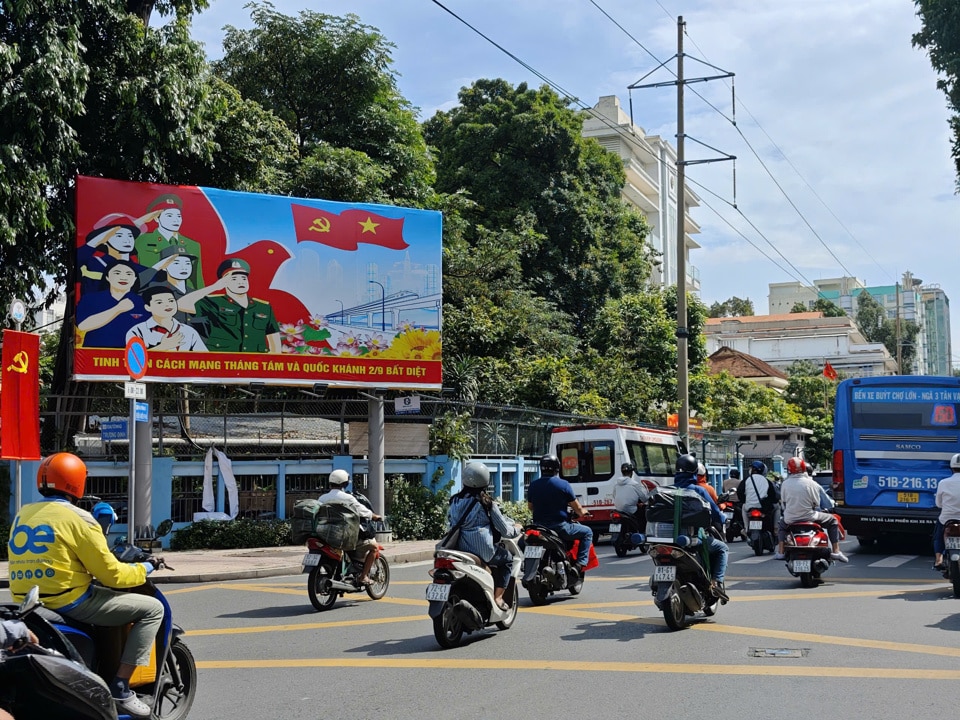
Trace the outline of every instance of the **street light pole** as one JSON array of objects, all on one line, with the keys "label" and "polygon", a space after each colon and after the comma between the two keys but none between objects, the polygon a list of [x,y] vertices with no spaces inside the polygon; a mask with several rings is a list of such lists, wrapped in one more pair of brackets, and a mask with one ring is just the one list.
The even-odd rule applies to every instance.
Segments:
[{"label": "street light pole", "polygon": [[368,283],[376,284],[380,287],[381,291],[381,331],[384,332],[385,330],[385,287],[380,282],[373,280],[369,280]]},{"label": "street light pole", "polygon": [[336,302],[338,302],[340,306],[340,323],[344,325],[344,306],[342,301],[336,298]]}]

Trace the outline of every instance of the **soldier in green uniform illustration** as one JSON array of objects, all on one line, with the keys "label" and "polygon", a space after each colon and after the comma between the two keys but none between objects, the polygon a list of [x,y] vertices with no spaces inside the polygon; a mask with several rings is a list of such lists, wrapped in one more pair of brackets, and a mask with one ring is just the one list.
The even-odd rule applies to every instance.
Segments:
[{"label": "soldier in green uniform illustration", "polygon": [[179,231],[183,221],[182,214],[182,200],[178,195],[168,193],[158,196],[147,208],[147,214],[140,218],[140,222],[157,221],[157,228],[153,231],[140,234],[136,240],[136,249],[139,263],[147,267],[154,267],[161,259],[161,254],[164,249],[171,247],[182,247],[195,260],[189,284],[194,288],[202,288],[204,283],[201,266],[201,247],[198,242],[183,235]]},{"label": "soldier in green uniform illustration", "polygon": [[204,341],[208,350],[220,352],[261,352],[281,353],[280,327],[268,302],[248,297],[250,265],[242,259],[229,259],[222,262],[217,269],[218,280],[214,284],[183,296],[178,302],[179,310],[194,315],[202,324],[194,322],[194,326],[202,326],[205,332]]}]

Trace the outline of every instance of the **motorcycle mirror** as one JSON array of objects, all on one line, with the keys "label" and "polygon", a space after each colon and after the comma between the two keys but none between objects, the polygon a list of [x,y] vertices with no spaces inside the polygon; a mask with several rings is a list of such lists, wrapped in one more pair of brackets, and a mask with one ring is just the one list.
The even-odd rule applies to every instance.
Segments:
[{"label": "motorcycle mirror", "polygon": [[28,592],[18,608],[18,613],[20,617],[27,615],[40,605],[39,586],[33,586]]},{"label": "motorcycle mirror", "polygon": [[172,529],[173,525],[173,520],[168,518],[160,523],[159,524],[156,529],[155,534],[156,537],[163,537],[170,533]]}]

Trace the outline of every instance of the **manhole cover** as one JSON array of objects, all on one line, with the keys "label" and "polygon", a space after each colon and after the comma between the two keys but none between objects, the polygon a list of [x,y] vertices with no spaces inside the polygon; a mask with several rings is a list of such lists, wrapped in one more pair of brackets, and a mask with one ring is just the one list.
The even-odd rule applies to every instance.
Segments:
[{"label": "manhole cover", "polygon": [[754,657],[783,658],[799,658],[808,656],[809,649],[805,648],[750,648],[748,655]]}]

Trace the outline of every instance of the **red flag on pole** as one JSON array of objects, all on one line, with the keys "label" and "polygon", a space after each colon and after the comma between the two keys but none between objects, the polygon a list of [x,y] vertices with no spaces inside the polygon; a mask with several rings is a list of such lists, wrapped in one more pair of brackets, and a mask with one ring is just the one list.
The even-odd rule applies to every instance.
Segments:
[{"label": "red flag on pole", "polygon": [[39,335],[11,330],[3,330],[2,367],[0,375],[0,452],[2,459],[40,460],[39,405],[39,356],[40,352]]},{"label": "red flag on pole", "polygon": [[837,380],[838,376],[836,371],[829,362],[826,362],[823,371],[823,376],[831,380]]},{"label": "red flag on pole", "polygon": [[387,218],[365,210],[352,208],[336,214],[315,208],[291,203],[297,242],[313,241],[347,251],[357,251],[359,243],[373,244],[395,250],[406,249],[408,245],[403,238],[403,229],[404,219]]}]

